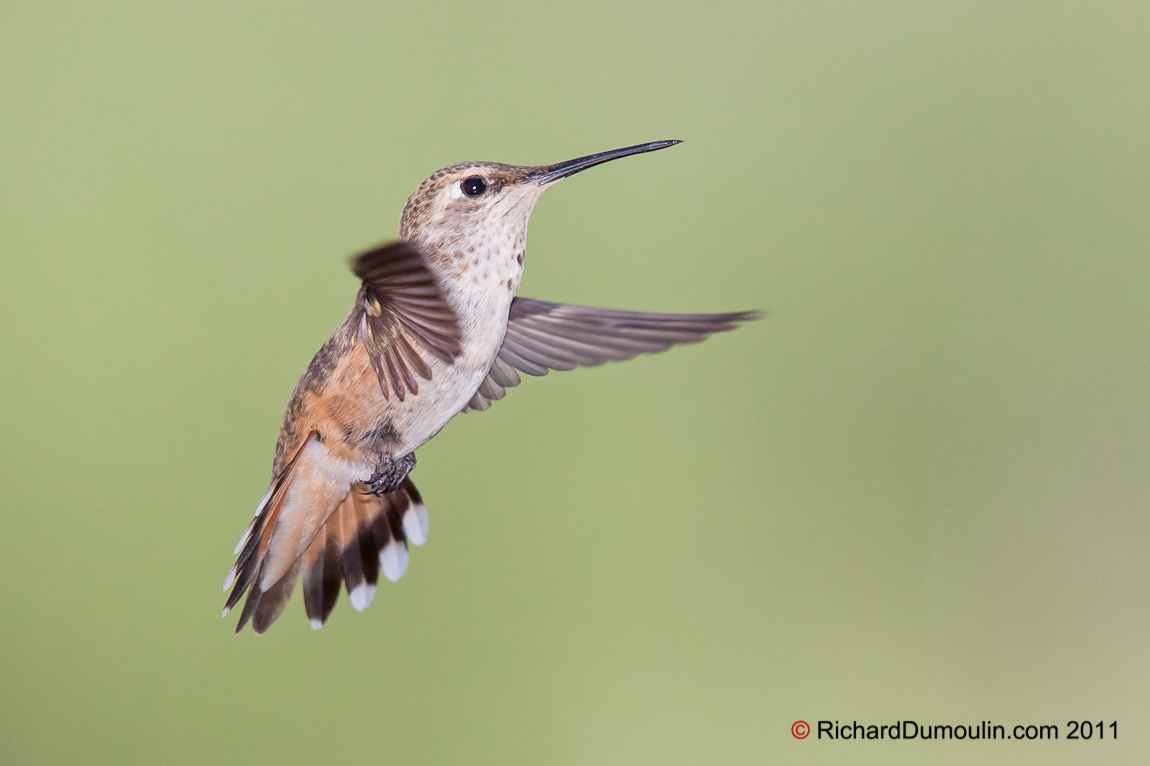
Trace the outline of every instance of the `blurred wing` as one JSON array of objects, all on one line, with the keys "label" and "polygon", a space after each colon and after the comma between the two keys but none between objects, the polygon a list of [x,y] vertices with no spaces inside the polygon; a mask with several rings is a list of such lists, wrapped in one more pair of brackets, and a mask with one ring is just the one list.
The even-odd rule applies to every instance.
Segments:
[{"label": "blurred wing", "polygon": [[358,339],[365,345],[385,398],[393,392],[399,400],[418,391],[417,376],[430,380],[432,373],[421,351],[425,351],[450,364],[461,352],[461,338],[457,317],[446,301],[434,276],[421,253],[411,243],[395,242],[361,254],[354,259],[352,269],[363,282],[356,304],[353,326],[357,327]]},{"label": "blurred wing", "polygon": [[717,314],[662,314],[552,303],[517,297],[512,300],[506,334],[500,351],[488,374],[463,412],[487,410],[491,401],[503,398],[506,389],[520,384],[519,372],[541,377],[551,370],[567,370],[629,359],[641,354],[661,352],[675,345],[696,343],[717,332],[729,331],[742,322],[759,318],[758,312],[740,312]]}]

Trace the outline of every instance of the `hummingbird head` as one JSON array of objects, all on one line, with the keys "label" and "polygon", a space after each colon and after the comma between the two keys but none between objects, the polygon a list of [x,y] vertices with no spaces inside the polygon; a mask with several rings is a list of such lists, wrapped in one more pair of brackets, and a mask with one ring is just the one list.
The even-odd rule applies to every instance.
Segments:
[{"label": "hummingbird head", "polygon": [[414,243],[434,264],[442,260],[459,262],[478,252],[505,251],[512,257],[521,258],[525,247],[528,220],[536,203],[545,190],[562,179],[586,169],[624,156],[658,150],[680,143],[677,139],[647,143],[586,156],[547,166],[519,166],[487,162],[465,162],[446,167],[432,174],[410,196],[401,217],[399,238]]}]

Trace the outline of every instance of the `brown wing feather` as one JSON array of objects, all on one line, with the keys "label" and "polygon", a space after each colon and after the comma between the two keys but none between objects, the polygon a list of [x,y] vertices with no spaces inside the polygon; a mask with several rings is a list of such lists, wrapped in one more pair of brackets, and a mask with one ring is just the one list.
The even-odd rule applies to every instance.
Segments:
[{"label": "brown wing feather", "polygon": [[512,300],[507,329],[501,349],[487,376],[464,411],[486,410],[492,401],[503,398],[506,389],[520,384],[519,371],[534,376],[546,375],[550,370],[565,370],[629,359],[641,354],[661,352],[675,345],[697,343],[714,333],[732,330],[740,323],[760,318],[754,311],[711,314],[665,314],[552,303],[517,297]]},{"label": "brown wing feather", "polygon": [[461,339],[457,316],[446,301],[435,277],[422,255],[414,245],[404,242],[394,242],[361,254],[353,260],[353,271],[364,282],[357,299],[353,324],[357,329],[358,338],[366,347],[384,395],[404,399],[408,393],[418,393],[418,378],[431,379],[431,370],[420,354],[421,349],[449,364],[461,353]]}]

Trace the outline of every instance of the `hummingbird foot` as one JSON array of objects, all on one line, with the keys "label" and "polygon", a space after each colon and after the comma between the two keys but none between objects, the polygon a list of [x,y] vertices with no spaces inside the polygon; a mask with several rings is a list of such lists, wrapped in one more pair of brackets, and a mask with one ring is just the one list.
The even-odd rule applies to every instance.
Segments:
[{"label": "hummingbird foot", "polygon": [[373,475],[367,482],[371,486],[370,494],[377,495],[383,495],[388,494],[396,490],[415,466],[417,462],[413,451],[398,459],[386,453],[382,457]]}]

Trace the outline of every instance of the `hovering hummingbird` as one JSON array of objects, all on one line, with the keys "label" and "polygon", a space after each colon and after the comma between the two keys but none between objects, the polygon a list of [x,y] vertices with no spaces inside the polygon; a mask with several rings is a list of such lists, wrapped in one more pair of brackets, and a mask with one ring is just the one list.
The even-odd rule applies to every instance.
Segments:
[{"label": "hovering hummingbird", "polygon": [[235,632],[251,621],[256,633],[263,633],[282,611],[302,572],[305,610],[314,630],[324,626],[344,582],[355,610],[365,610],[374,597],[380,571],[393,583],[406,572],[409,546],[426,543],[429,515],[409,475],[416,462],[414,453],[459,413],[486,409],[520,381],[519,372],[535,376],[663,351],[676,344],[694,343],[758,316],[755,312],[711,314],[661,314],[550,303],[516,296],[522,275],[529,216],[540,196],[553,184],[583,170],[625,156],[659,150],[681,142],[668,139],[595,154],[547,166],[519,166],[482,162],[457,163],[435,172],[412,193],[402,213],[398,241],[358,255],[351,266],[363,283],[350,313],[312,360],[290,398],[277,443],[270,486],[236,547],[238,558],[223,584],[228,596],[224,616],[249,592]]}]

